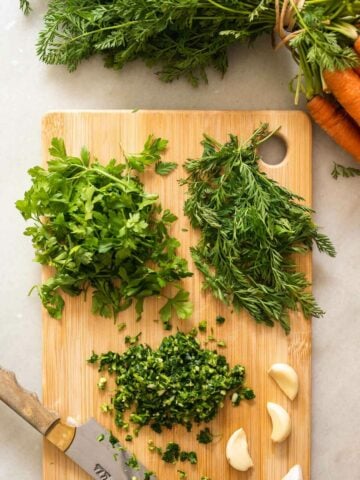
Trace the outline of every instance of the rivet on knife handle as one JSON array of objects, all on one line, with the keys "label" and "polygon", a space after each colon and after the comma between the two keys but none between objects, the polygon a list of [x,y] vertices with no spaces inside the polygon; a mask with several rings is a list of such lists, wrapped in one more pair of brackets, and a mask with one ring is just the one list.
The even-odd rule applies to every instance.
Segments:
[{"label": "rivet on knife handle", "polygon": [[54,412],[47,410],[40,402],[36,394],[26,390],[18,384],[15,374],[0,367],[0,399],[42,434],[46,435],[47,433],[55,423],[57,423],[60,417]]}]

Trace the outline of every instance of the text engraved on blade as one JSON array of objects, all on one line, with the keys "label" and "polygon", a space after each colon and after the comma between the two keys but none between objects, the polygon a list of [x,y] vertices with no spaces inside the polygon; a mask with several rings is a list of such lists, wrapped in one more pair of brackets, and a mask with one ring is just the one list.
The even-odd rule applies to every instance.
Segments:
[{"label": "text engraved on blade", "polygon": [[108,473],[100,464],[96,464],[94,470],[95,473],[100,480],[110,480],[112,479],[111,474]]}]

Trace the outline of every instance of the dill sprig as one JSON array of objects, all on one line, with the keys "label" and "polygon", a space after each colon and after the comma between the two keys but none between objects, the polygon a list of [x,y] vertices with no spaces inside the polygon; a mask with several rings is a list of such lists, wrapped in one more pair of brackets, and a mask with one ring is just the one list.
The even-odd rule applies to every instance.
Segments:
[{"label": "dill sprig", "polygon": [[257,322],[272,326],[278,321],[286,332],[290,331],[289,311],[300,307],[306,317],[320,317],[323,313],[308,289],[309,283],[304,274],[297,270],[292,254],[305,254],[316,244],[319,250],[334,257],[335,251],[330,239],[320,232],[318,227],[311,218],[312,210],[301,203],[303,199],[283,187],[259,170],[257,146],[271,136],[267,124],[262,124],[247,141],[241,144],[237,136],[231,135],[229,141],[223,145],[206,135],[202,143],[205,151],[200,159],[188,160],[185,166],[189,176],[181,182],[189,188],[184,210],[194,228],[201,230],[200,242],[191,249],[192,258],[204,277],[204,287],[211,290],[216,297],[238,310],[246,309]]}]

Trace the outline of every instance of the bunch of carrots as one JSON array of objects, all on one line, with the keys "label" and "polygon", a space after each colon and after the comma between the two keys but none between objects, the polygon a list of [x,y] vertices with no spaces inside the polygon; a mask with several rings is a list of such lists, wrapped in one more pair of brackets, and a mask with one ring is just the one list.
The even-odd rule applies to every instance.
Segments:
[{"label": "bunch of carrots", "polygon": [[[339,145],[353,156],[356,161],[360,162],[360,66],[343,70],[325,70],[323,73],[325,84],[323,95],[315,95],[308,101],[307,106],[308,110],[315,122],[333,138]],[[360,58],[360,37],[358,37],[354,44],[354,48]]]},{"label": "bunch of carrots", "polygon": [[[287,47],[298,66],[298,73],[290,84],[297,104],[301,94],[308,100],[308,110],[315,121],[340,145],[360,162],[360,43],[359,35],[360,17],[360,0],[145,0],[49,0],[43,29],[40,33],[37,48],[38,55],[45,63],[66,65],[70,71],[76,69],[79,63],[93,55],[104,55],[106,66],[120,70],[127,63],[140,58],[150,67],[156,67],[160,79],[169,82],[181,77],[187,78],[194,86],[206,78],[206,68],[213,67],[224,75],[228,66],[227,49],[233,43],[248,41],[253,42],[260,34],[272,35],[274,48]],[[28,0],[20,0],[20,6],[26,14],[32,9]]]}]

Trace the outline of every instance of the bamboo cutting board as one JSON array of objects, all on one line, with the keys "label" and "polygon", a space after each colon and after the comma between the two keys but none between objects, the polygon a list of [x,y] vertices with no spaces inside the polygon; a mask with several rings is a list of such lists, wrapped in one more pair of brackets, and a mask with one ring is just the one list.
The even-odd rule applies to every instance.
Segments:
[{"label": "bamboo cutting board", "polygon": [[[121,159],[121,151],[132,153],[140,151],[148,135],[152,133],[170,140],[165,160],[179,163],[178,169],[167,177],[161,177],[149,171],[143,178],[147,190],[159,193],[163,207],[168,208],[179,217],[172,232],[181,242],[180,254],[188,259],[194,276],[184,282],[195,305],[193,319],[188,321],[174,321],[174,331],[178,328],[187,331],[206,318],[216,337],[227,341],[228,347],[222,350],[231,364],[240,363],[246,367],[248,384],[256,392],[256,399],[234,408],[229,402],[209,427],[218,436],[211,445],[200,445],[196,440],[197,427],[189,434],[182,426],[159,435],[145,427],[129,447],[147,467],[157,473],[159,480],[177,480],[177,469],[187,471],[189,480],[200,480],[201,476],[207,476],[213,480],[280,480],[295,463],[301,464],[305,480],[310,480],[311,382],[311,323],[298,314],[292,314],[292,333],[286,337],[279,326],[272,328],[257,324],[245,313],[235,313],[201,290],[201,277],[192,264],[188,248],[197,242],[197,233],[192,230],[182,212],[185,196],[185,188],[179,186],[177,180],[185,175],[181,166],[188,157],[197,158],[201,153],[201,139],[204,132],[223,142],[229,133],[238,134],[245,140],[261,122],[268,122],[272,129],[281,126],[281,133],[288,147],[285,159],[281,164],[274,166],[263,164],[262,168],[273,178],[303,197],[311,205],[311,126],[307,116],[300,112],[272,111],[255,112],[245,111],[91,111],[87,112],[51,112],[43,119],[43,144],[44,160],[48,158],[48,149],[52,136],[64,137],[69,154],[78,155],[82,146],[86,145],[94,156],[104,162],[112,158]],[[124,335],[142,333],[141,341],[156,347],[166,333],[154,320],[161,305],[156,298],[147,300],[143,317],[140,323],[136,323],[134,312],[130,309],[120,314],[120,321],[127,323],[127,329],[120,334],[111,320],[93,316],[90,312],[90,303],[79,297],[67,298],[63,320],[56,321],[43,312],[43,396],[45,405],[59,412],[64,420],[70,415],[79,421],[85,421],[92,416],[123,440],[125,434],[116,430],[110,416],[100,412],[100,405],[109,400],[109,391],[100,392],[96,386],[99,376],[96,367],[87,365],[86,360],[92,352],[125,351]],[[249,472],[241,473],[230,468],[225,458],[225,444],[231,433],[241,427],[245,428],[255,466]],[[84,480],[90,478],[46,441],[44,447],[44,480]],[[300,391],[296,400],[290,403],[266,372],[273,362],[286,362],[294,366],[300,376]],[[164,464],[157,455],[148,451],[147,442],[151,438],[157,445],[164,446],[170,441],[177,441],[183,450],[197,450],[199,462],[197,466],[180,463],[176,466]],[[273,444],[270,439],[271,423],[266,410],[266,401],[278,402],[290,412],[293,426],[290,438],[282,444]],[[311,278],[311,255],[299,259],[299,267]],[[217,326],[214,319],[219,314],[226,318],[225,325]]]}]

